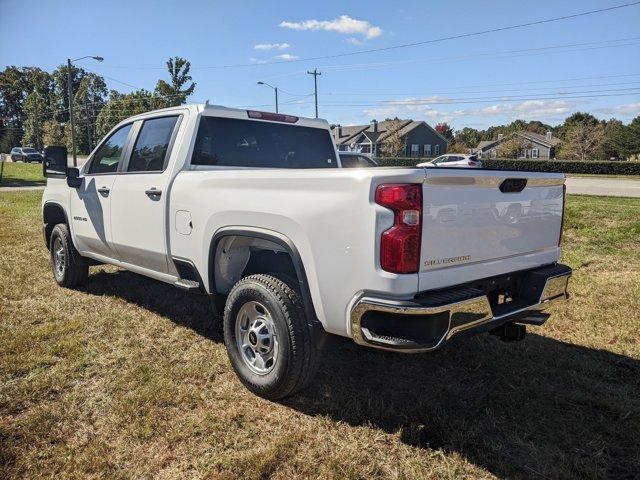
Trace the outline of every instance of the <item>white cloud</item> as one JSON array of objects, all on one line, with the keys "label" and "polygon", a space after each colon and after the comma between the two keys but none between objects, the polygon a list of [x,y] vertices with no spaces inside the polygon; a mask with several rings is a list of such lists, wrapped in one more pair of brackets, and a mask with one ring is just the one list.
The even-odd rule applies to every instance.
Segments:
[{"label": "white cloud", "polygon": [[454,110],[435,108],[429,104],[446,105],[455,103],[446,97],[435,96],[426,98],[411,98],[392,100],[382,105],[363,110],[364,115],[368,118],[385,118],[398,116],[400,118],[411,118],[415,120],[425,119],[430,123],[435,121],[439,122],[443,121],[450,122],[461,119],[461,126],[466,126],[465,117],[500,117],[510,120],[519,119],[548,121],[563,118],[576,109],[578,103],[564,100],[534,100],[515,103],[500,103],[483,107],[458,109]]},{"label": "white cloud", "polygon": [[346,42],[353,45],[360,46],[365,44],[365,42],[354,37],[350,37],[346,39]]},{"label": "white cloud", "polygon": [[267,51],[272,50],[283,50],[287,49],[291,47],[291,45],[287,43],[263,43],[261,44],[256,44],[253,48],[257,50]]},{"label": "white cloud", "polygon": [[309,30],[320,30],[336,32],[347,35],[360,35],[367,39],[372,39],[382,35],[382,28],[372,25],[369,21],[355,19],[347,15],[342,15],[336,19],[330,20],[318,20],[312,19],[299,22],[282,21],[279,25],[281,28],[285,28],[302,31]]},{"label": "white cloud", "polygon": [[606,115],[636,116],[640,114],[640,102],[636,102],[634,103],[625,104],[612,107],[608,107],[600,108],[596,110],[599,113]]},{"label": "white cloud", "polygon": [[576,107],[577,103],[564,100],[554,100],[550,101],[540,100],[531,100],[518,103],[505,103],[493,105],[476,109],[467,110],[468,114],[483,115],[506,116],[514,116],[538,119],[534,117],[547,117],[560,115],[564,115],[570,112]]},{"label": "white cloud", "polygon": [[288,61],[295,60],[299,59],[299,57],[295,55],[289,54],[282,54],[275,57],[274,56],[275,59]]}]

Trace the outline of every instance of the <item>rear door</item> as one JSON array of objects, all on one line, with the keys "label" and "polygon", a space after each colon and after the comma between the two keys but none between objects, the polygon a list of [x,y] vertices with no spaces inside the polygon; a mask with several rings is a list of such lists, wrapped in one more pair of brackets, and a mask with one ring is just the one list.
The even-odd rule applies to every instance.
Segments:
[{"label": "rear door", "polygon": [[529,268],[556,261],[559,253],[559,241],[563,212],[564,190],[564,175],[551,173],[513,172],[459,168],[427,169],[423,192],[424,205],[420,276],[420,290],[462,283],[472,280]]},{"label": "rear door", "polygon": [[155,117],[136,122],[133,134],[133,147],[121,173],[115,181],[111,201],[111,227],[114,247],[122,261],[158,272],[166,273],[168,269],[167,256],[167,224],[165,216],[169,193],[168,189],[172,171],[169,167],[169,158],[182,115],[174,115]]}]

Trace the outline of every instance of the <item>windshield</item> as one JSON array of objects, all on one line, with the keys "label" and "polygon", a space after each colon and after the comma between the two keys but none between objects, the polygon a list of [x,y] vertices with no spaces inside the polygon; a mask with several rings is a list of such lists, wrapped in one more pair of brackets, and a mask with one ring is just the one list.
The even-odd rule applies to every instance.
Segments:
[{"label": "windshield", "polygon": [[23,152],[26,153],[39,153],[33,148],[23,148]]},{"label": "windshield", "polygon": [[290,124],[248,120],[202,116],[191,161],[192,165],[208,165],[271,168],[333,168],[337,167],[334,145],[328,129],[305,127]]}]

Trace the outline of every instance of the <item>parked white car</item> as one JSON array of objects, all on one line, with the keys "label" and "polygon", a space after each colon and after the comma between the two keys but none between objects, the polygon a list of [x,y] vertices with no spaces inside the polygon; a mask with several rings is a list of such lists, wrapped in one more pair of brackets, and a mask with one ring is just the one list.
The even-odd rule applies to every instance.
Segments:
[{"label": "parked white car", "polygon": [[417,165],[419,167],[439,166],[442,167],[475,167],[482,168],[482,163],[476,155],[456,154],[444,154],[428,162],[424,162]]},{"label": "parked white car", "polygon": [[224,342],[233,368],[248,390],[272,400],[293,394],[308,383],[321,356],[320,338],[327,333],[349,337],[360,345],[399,352],[427,352],[438,348],[462,334],[490,331],[504,339],[522,339],[527,324],[542,325],[550,315],[543,312],[551,302],[565,299],[571,268],[559,264],[564,202],[564,175],[553,173],[424,168],[342,168],[326,121],[285,115],[204,105],[186,105],[138,115],[121,122],[104,138],[81,168],[67,168],[65,147],[45,150],[47,183],[42,204],[45,243],[50,251],[54,279],[60,286],[74,288],[88,281],[88,266],[105,262],[213,298],[214,314],[223,315]]}]

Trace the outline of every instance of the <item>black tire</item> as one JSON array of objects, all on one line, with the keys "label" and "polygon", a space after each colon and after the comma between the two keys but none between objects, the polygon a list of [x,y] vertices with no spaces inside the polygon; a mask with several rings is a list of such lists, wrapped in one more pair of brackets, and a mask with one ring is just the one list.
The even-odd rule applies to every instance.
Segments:
[{"label": "black tire", "polygon": [[[78,252],[72,243],[67,224],[57,224],[53,229],[50,240],[50,250],[53,276],[55,280],[60,286],[68,288],[75,288],[85,283],[88,276],[88,263]],[[63,256],[61,260],[60,254]]]},{"label": "black tire", "polygon": [[[299,293],[281,280],[271,275],[255,274],[240,280],[232,289],[226,301],[223,324],[224,339],[228,355],[233,368],[244,386],[258,396],[272,400],[280,399],[294,394],[304,388],[313,377],[316,371],[319,358],[318,345],[315,334],[316,328],[307,320],[302,300]],[[241,345],[244,330],[240,329],[242,318],[241,309],[250,309],[255,307],[258,311],[258,317],[262,315],[267,318],[275,334],[270,347],[277,352],[269,371],[258,373],[254,370],[256,366],[251,367],[247,359],[251,354],[251,348],[242,350]],[[258,307],[263,308],[266,312],[261,312]],[[246,337],[250,343],[250,333]]]}]

